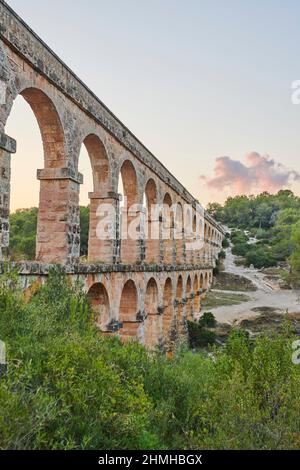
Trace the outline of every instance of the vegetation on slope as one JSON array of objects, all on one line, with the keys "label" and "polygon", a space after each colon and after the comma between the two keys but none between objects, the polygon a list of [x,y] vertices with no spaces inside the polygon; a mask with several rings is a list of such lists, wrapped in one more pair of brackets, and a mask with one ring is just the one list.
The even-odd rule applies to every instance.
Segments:
[{"label": "vegetation on slope", "polygon": [[[289,190],[283,190],[274,195],[263,193],[257,196],[240,196],[228,198],[223,206],[216,203],[210,204],[208,210],[217,220],[232,228],[237,229],[232,232],[233,253],[243,257],[245,265],[253,265],[257,268],[275,266],[279,263],[288,262],[291,268],[290,281],[294,284],[299,284],[300,280],[300,198],[296,196]],[[252,244],[248,243],[249,237],[256,237],[258,243]],[[249,236],[245,235],[244,230],[248,231]]]},{"label": "vegetation on slope", "polygon": [[[143,347],[135,342],[122,345],[118,339],[100,335],[94,325],[92,312],[85,296],[79,286],[71,287],[58,272],[53,272],[43,287],[26,303],[18,286],[18,276],[5,274],[0,277],[0,337],[7,346],[8,371],[0,379],[0,449],[212,449],[266,449],[299,448],[300,440],[300,366],[293,365],[291,344],[293,337],[287,329],[273,337],[260,337],[253,346],[243,331],[233,331],[224,349],[214,350],[213,357],[208,357],[204,352],[178,351],[172,361],[159,352],[149,355]],[[206,327],[211,326],[213,318],[206,316]]]}]

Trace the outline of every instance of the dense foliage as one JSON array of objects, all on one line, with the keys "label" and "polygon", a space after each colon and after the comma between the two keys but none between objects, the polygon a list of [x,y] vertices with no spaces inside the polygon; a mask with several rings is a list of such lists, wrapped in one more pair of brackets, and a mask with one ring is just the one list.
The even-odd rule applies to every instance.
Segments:
[{"label": "dense foliage", "polygon": [[[281,262],[289,262],[292,272],[290,277],[295,281],[300,280],[300,198],[296,196],[289,190],[281,190],[275,195],[264,193],[257,196],[240,196],[228,198],[223,206],[216,203],[209,204],[208,210],[216,219],[229,227],[237,229],[232,235],[233,249],[234,254],[244,257],[246,266],[253,264],[256,268],[274,266]],[[248,244],[248,239],[241,230],[247,230],[250,237],[256,237],[258,242],[254,245]]]},{"label": "dense foliage", "polygon": [[[36,241],[37,226],[38,208],[31,208],[29,209],[20,209],[10,215],[10,242],[9,255],[11,260],[31,260],[35,259]],[[86,256],[88,249],[89,214],[89,208],[81,206],[80,209],[81,244],[81,256]]]},{"label": "dense foliage", "polygon": [[37,221],[38,212],[37,208],[33,208],[29,209],[21,209],[10,215],[10,245],[9,252],[12,260],[31,259],[35,258],[36,241]]},{"label": "dense foliage", "polygon": [[[178,351],[173,360],[168,360],[162,353],[148,354],[142,346],[136,343],[121,344],[118,339],[101,336],[94,327],[91,309],[79,286],[71,287],[58,272],[53,272],[44,286],[39,288],[29,301],[25,302],[18,284],[18,276],[5,274],[0,279],[0,338],[7,344],[8,370],[0,379],[0,449],[197,449],[202,448],[225,449],[265,449],[300,448],[300,367],[292,364],[291,335],[286,327],[281,335],[259,338],[253,346],[244,332],[234,331],[224,349],[216,350],[209,356],[203,352]],[[206,326],[213,326],[213,318],[208,313],[203,321]]]}]

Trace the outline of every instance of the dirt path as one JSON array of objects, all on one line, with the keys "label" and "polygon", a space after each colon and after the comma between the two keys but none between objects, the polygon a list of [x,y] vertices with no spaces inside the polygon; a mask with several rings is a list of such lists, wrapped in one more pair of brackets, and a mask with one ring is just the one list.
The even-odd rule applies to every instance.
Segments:
[{"label": "dirt path", "polygon": [[[246,293],[251,300],[243,302],[237,305],[233,305],[209,309],[215,316],[218,322],[223,323],[230,323],[239,322],[244,319],[258,316],[259,312],[252,310],[267,307],[272,308],[279,313],[292,312],[300,312],[300,291],[280,289],[279,284],[274,280],[270,280],[261,272],[256,269],[235,265],[234,261],[235,257],[231,252],[231,248],[226,248],[225,272],[242,276],[252,281],[258,291]],[[236,295],[239,292],[235,291]],[[240,292],[244,294],[245,292]]]}]

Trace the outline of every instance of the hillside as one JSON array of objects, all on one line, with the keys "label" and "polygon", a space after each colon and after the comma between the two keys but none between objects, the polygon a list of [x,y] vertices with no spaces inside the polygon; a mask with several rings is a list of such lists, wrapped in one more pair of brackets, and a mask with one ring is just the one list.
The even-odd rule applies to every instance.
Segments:
[{"label": "hillside", "polygon": [[288,282],[294,286],[298,286],[300,282],[300,198],[296,196],[289,190],[283,190],[274,195],[263,193],[257,196],[240,196],[228,198],[223,206],[214,202],[209,205],[208,210],[218,221],[231,228],[231,240],[233,244],[233,254],[240,256],[242,263],[246,266],[252,265],[257,268],[266,268],[279,265],[289,271],[283,274]]}]

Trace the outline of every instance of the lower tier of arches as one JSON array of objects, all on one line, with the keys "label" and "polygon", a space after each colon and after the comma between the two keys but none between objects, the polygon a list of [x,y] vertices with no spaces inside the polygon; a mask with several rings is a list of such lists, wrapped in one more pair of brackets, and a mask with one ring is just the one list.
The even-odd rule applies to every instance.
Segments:
[{"label": "lower tier of arches", "polygon": [[[135,339],[150,349],[160,346],[171,351],[176,343],[187,341],[187,321],[197,317],[201,309],[201,303],[207,291],[211,286],[213,277],[212,268],[209,269],[179,270],[157,272],[153,271],[134,271],[126,270],[122,271],[86,273],[78,272],[66,273],[72,282],[79,282],[83,287],[89,298],[95,317],[95,321],[100,333],[118,335],[122,340]],[[41,275],[28,273],[23,270],[21,274],[25,291],[30,292],[32,286],[39,282],[43,282],[47,277],[46,272]]]}]

